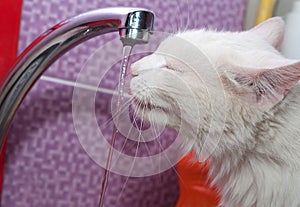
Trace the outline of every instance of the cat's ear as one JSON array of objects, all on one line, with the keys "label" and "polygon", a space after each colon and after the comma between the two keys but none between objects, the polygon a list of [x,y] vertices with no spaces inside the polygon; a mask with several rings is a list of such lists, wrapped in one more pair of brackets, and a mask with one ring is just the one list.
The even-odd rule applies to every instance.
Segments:
[{"label": "cat's ear", "polygon": [[285,24],[282,18],[280,17],[273,17],[261,23],[248,31],[249,32],[259,36],[268,42],[274,47],[278,49],[280,48],[283,40],[284,34],[284,30]]},{"label": "cat's ear", "polygon": [[238,94],[242,98],[252,104],[257,104],[266,108],[270,108],[282,100],[289,91],[300,79],[300,62],[290,64],[271,69],[246,69],[236,68],[233,70],[227,70],[224,74],[227,85],[231,88],[233,92]]}]

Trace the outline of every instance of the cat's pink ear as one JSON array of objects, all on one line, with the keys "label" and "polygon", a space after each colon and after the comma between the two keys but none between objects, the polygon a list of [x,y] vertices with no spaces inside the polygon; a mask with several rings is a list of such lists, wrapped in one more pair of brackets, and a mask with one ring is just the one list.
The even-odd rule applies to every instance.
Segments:
[{"label": "cat's pink ear", "polygon": [[278,49],[280,48],[283,40],[284,34],[284,27],[285,25],[283,19],[280,17],[273,17],[261,23],[248,31],[249,32],[259,36],[268,42],[274,47]]},{"label": "cat's pink ear", "polygon": [[232,72],[234,70],[225,71],[225,75],[226,79],[229,83],[229,85],[233,90],[236,93],[242,98],[252,104],[256,103],[260,105],[265,106],[268,108],[271,107],[282,100],[289,91],[300,79],[300,61],[292,64],[271,69],[236,69]]}]

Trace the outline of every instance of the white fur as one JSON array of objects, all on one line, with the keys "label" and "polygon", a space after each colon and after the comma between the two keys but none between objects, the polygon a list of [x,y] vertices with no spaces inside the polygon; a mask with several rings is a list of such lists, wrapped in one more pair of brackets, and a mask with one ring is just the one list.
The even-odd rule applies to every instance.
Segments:
[{"label": "white fur", "polygon": [[[300,207],[300,86],[294,84],[299,78],[300,64],[295,61],[284,58],[276,49],[281,44],[283,29],[283,21],[278,18],[274,18],[251,30],[243,32],[221,32],[201,30],[187,31],[171,37],[162,44],[155,53],[142,59],[133,65],[131,70],[134,77],[131,82],[131,89],[134,96],[140,100],[165,109],[165,113],[169,115],[169,125],[177,130],[183,126],[187,150],[194,149],[200,156],[210,156],[211,164],[210,177],[219,190],[222,198],[219,206],[230,207]],[[168,47],[172,51],[176,37],[186,41],[203,53],[210,60],[211,66],[202,66],[207,63],[199,64],[195,71],[201,74],[201,81],[186,65],[177,60],[173,60],[162,52]],[[191,61],[197,57],[183,49],[178,52],[180,58],[187,60],[192,57]],[[207,140],[203,139],[210,129],[212,116],[217,126],[213,128],[212,135]],[[217,87],[215,83],[221,79],[224,88]],[[221,98],[225,93],[226,105],[221,104]],[[216,70],[220,76],[212,75],[209,70]],[[219,108],[212,110],[211,103],[215,103]],[[267,83],[270,76],[276,84]],[[161,111],[157,110],[156,116],[160,116]],[[210,87],[209,93],[206,87]],[[293,68],[292,72],[288,68]]]}]

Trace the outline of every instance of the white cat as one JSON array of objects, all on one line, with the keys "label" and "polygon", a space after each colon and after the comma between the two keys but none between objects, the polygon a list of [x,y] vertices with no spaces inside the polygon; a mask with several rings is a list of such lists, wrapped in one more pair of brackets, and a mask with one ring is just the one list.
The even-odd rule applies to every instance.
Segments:
[{"label": "white cat", "polygon": [[[221,197],[220,206],[229,207],[300,207],[300,87],[297,83],[300,78],[300,62],[284,58],[277,50],[280,46],[283,38],[284,23],[281,18],[276,17],[268,20],[248,31],[240,32],[221,32],[202,30],[186,31],[167,38],[153,54],[145,57],[133,64],[131,68],[132,79],[130,87],[135,100],[139,102],[144,109],[144,118],[147,119],[147,113],[154,113],[156,122],[159,122],[162,111],[169,116],[168,125],[178,130],[184,126],[183,132],[187,150],[194,149],[200,156],[209,156],[211,162],[210,177],[219,190]],[[176,50],[177,59],[186,60],[193,60],[197,59],[196,49],[204,54],[210,61],[210,67],[206,62],[195,67],[195,71],[191,70],[188,63],[183,63],[167,55],[166,51]],[[184,41],[192,47],[176,46],[179,39]],[[217,125],[209,132],[211,126],[212,114]],[[218,81],[222,82],[222,87],[214,86]],[[203,138],[208,132],[212,135],[206,139]],[[219,107],[212,111],[212,103]],[[225,97],[225,106],[219,97]],[[195,72],[200,75],[201,81],[196,77]],[[180,110],[175,106],[175,102],[180,105]],[[204,58],[199,56],[200,61]]]}]

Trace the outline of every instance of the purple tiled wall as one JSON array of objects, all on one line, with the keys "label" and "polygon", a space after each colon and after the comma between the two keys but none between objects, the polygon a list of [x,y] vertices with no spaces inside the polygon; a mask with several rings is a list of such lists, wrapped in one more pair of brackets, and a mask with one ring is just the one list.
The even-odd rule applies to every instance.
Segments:
[{"label": "purple tiled wall", "polygon": [[[8,145],[2,201],[3,207],[38,207],[43,206],[70,207],[97,206],[101,186],[101,181],[104,170],[95,163],[86,153],[80,144],[74,128],[72,116],[72,98],[74,88],[50,80],[62,80],[75,81],[80,71],[90,56],[102,45],[112,40],[116,39],[116,35],[110,34],[103,37],[98,37],[76,47],[51,66],[43,76],[55,79],[40,79],[31,90],[18,110],[11,127]],[[62,20],[92,9],[114,6],[135,6],[147,8],[153,10],[156,14],[155,30],[170,33],[189,28],[209,27],[227,30],[242,30],[243,21],[247,0],[166,0],[162,1],[142,0],[101,0],[90,0],[86,1],[74,0],[53,0],[49,1],[33,0],[24,0],[19,47],[20,52],[41,33],[51,26]],[[173,168],[157,175],[141,178],[130,178],[115,174],[110,175],[104,206],[114,207],[151,207],[156,206],[169,207],[174,206],[178,197],[177,175]],[[107,120],[110,116],[110,103],[111,95],[99,92],[96,98],[97,112]],[[111,70],[106,76],[101,87],[114,88],[118,77],[117,70]],[[120,59],[121,51],[112,48],[102,54],[108,58],[113,56]],[[149,144],[150,150],[154,152],[157,146]],[[132,145],[128,145],[128,150],[133,150]],[[167,146],[169,142],[165,141],[163,145]],[[107,134],[112,130],[108,128]],[[141,155],[145,149],[140,150]]]}]

